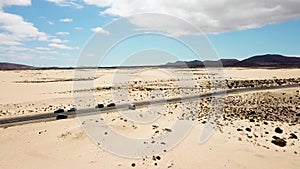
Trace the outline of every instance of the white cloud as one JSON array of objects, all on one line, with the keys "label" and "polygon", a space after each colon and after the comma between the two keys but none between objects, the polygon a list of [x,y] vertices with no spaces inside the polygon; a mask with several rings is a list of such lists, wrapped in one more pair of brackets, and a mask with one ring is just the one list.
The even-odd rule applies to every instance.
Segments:
[{"label": "white cloud", "polygon": [[36,47],[35,49],[43,51],[50,51],[51,49],[47,47]]},{"label": "white cloud", "polygon": [[68,32],[56,32],[56,35],[65,36],[71,34]]},{"label": "white cloud", "polygon": [[39,19],[43,20],[44,22],[50,25],[51,25],[55,24],[51,21],[47,20],[48,19],[44,16],[40,16]]},{"label": "white cloud", "polygon": [[83,28],[81,27],[74,27],[75,30],[83,30]]},{"label": "white cloud", "polygon": [[91,30],[96,33],[99,33],[109,35],[110,33],[106,30],[104,30],[104,29],[100,27],[95,27],[97,28],[92,28]]},{"label": "white cloud", "polygon": [[0,3],[0,7],[6,6],[17,5],[22,6],[26,6],[31,5],[31,0],[1,0]]},{"label": "white cloud", "polygon": [[[0,56],[4,59],[8,61],[18,61],[22,60],[31,61],[41,56],[45,56],[49,57],[60,54],[58,52],[48,47],[34,47],[36,48],[28,47],[26,44],[27,41],[44,41],[48,42],[51,37],[45,33],[40,31],[34,24],[24,20],[22,16],[5,12],[1,9],[6,6],[17,5],[26,6],[31,5],[31,0],[0,0]],[[45,19],[45,17],[40,17],[40,19]]]},{"label": "white cloud", "polygon": [[[3,32],[2,34],[1,32],[0,40],[6,39],[8,43],[13,44],[19,44],[23,41],[29,40],[33,40],[46,41],[48,38],[47,34],[39,31],[32,23],[24,21],[24,20],[21,16],[4,12],[0,10],[0,28]],[[2,42],[2,44],[4,43],[6,42]]]},{"label": "white cloud", "polygon": [[69,41],[67,40],[63,40],[56,38],[52,39],[51,38],[51,42],[56,43],[67,43]]},{"label": "white cloud", "polygon": [[7,51],[24,52],[25,51],[33,51],[31,49],[21,46],[11,46],[7,48]]},{"label": "white cloud", "polygon": [[65,23],[69,22],[73,22],[73,19],[71,18],[64,18],[59,20],[61,21],[59,22],[65,22]]},{"label": "white cloud", "polygon": [[[99,6],[100,7],[106,7],[106,9],[99,14],[106,15],[110,15],[124,17],[146,12],[166,14],[182,18],[190,22],[206,33],[217,33],[261,27],[268,24],[278,23],[294,19],[300,18],[300,0],[263,0],[265,1],[257,0],[246,1],[236,0],[166,0],[162,1],[144,0],[83,0],[86,4]],[[168,29],[172,31],[175,25],[177,26],[175,34],[176,33],[190,34],[195,33],[185,27],[164,19],[169,17],[157,18],[152,18],[136,18],[130,21],[134,24],[148,28],[154,27],[154,29]]]},{"label": "white cloud", "polygon": [[0,57],[3,56],[2,59],[4,59],[7,61],[11,60],[12,62],[17,61],[24,60],[31,61],[32,63],[32,59],[36,59],[43,55],[49,57],[56,56],[54,55],[59,56],[60,52],[59,54],[58,52],[46,47],[37,47],[35,48],[23,46],[0,46]]},{"label": "white cloud", "polygon": [[0,33],[0,45],[14,46],[18,45],[22,45],[22,42],[21,44],[20,39],[10,34]]},{"label": "white cloud", "polygon": [[78,47],[71,47],[64,44],[52,43],[51,43],[47,46],[60,49],[64,49],[71,50],[78,49]]},{"label": "white cloud", "polygon": [[77,2],[76,0],[47,0],[45,1],[51,2],[58,6],[63,7],[72,7],[80,9],[84,7],[78,3]]},{"label": "white cloud", "polygon": [[114,0],[83,0],[86,4],[91,5],[96,5],[100,7],[104,7],[111,6],[111,5],[113,1]]}]

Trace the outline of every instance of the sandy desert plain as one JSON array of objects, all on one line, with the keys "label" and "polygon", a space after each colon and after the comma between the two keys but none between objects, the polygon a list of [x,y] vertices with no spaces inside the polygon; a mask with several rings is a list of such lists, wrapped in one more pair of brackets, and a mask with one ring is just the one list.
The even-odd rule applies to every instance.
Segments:
[{"label": "sandy desert plain", "polygon": [[[209,97],[180,102],[164,103],[162,109],[152,109],[148,107],[137,108],[138,115],[142,117],[149,109],[160,116],[156,121],[144,124],[129,120],[116,111],[101,115],[101,120],[105,120],[109,126],[122,135],[132,138],[152,138],[167,132],[172,132],[172,124],[178,120],[192,120],[194,124],[190,132],[178,145],[171,149],[161,153],[136,159],[121,157],[101,149],[88,135],[82,127],[86,121],[96,122],[98,117],[94,115],[77,118],[72,118],[4,127],[0,127],[0,168],[15,169],[39,169],[66,168],[70,169],[117,168],[157,168],[196,169],[231,168],[235,169],[248,168],[270,169],[279,168],[296,169],[300,168],[300,87],[290,87],[292,88],[272,89],[233,93],[223,96],[223,111],[215,121],[215,130],[209,140],[204,143],[198,141],[209,116],[213,98]],[[164,68],[137,68],[120,70],[112,69],[84,70],[86,69],[75,70],[81,75],[76,76],[73,69],[41,70],[26,70],[0,71],[0,120],[15,117],[51,113],[55,110],[61,108],[66,110],[72,107],[79,109],[92,108],[98,103],[107,104],[112,101],[117,104],[148,101],[152,99],[164,99],[206,93],[212,90],[210,80],[215,77],[204,69]],[[217,77],[225,83],[227,89],[244,88],[300,84],[300,69],[273,69],[223,68],[224,79]],[[116,75],[130,75],[131,79],[122,81]],[[93,82],[94,86],[90,87],[86,82]],[[163,143],[149,142],[144,144],[161,144]]]}]

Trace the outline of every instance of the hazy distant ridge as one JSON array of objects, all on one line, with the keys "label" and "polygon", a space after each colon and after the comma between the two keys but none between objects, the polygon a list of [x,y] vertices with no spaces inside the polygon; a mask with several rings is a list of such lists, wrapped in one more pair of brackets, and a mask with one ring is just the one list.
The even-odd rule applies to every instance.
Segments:
[{"label": "hazy distant ridge", "polygon": [[4,62],[0,62],[0,70],[20,70],[29,69],[33,69],[36,67],[20,64],[10,63]]},{"label": "hazy distant ridge", "polygon": [[251,57],[247,59],[241,61],[235,64],[235,66],[274,66],[300,66],[300,58],[298,57],[290,57],[274,54],[268,54],[266,55],[260,55]]},{"label": "hazy distant ridge", "polygon": [[275,54],[268,54],[264,55],[257,55],[240,61],[236,59],[222,59],[218,61],[203,61],[203,62],[199,60],[189,61],[178,61],[174,63],[167,63],[166,66],[177,66],[182,67],[180,66],[197,67],[202,67],[207,66],[205,67],[214,66],[219,66],[223,65],[225,67],[285,67],[289,66],[294,67],[300,67],[300,57],[292,57]]},{"label": "hazy distant ridge", "polygon": [[[284,55],[274,54],[267,54],[265,55],[258,55],[239,61],[241,60],[233,59],[221,59],[218,61],[205,60],[205,61],[196,60],[190,61],[177,61],[173,63],[168,63],[164,65],[158,65],[158,67],[214,67],[218,66],[231,67],[300,67],[300,57],[282,56]],[[63,67],[35,67],[27,65],[17,64],[14,63],[0,62],[0,70],[14,70],[37,69],[59,69]],[[70,67],[65,67],[62,69],[73,69]],[[144,67],[142,66],[136,66],[139,67]],[[152,66],[150,67],[154,67],[156,66]]]}]

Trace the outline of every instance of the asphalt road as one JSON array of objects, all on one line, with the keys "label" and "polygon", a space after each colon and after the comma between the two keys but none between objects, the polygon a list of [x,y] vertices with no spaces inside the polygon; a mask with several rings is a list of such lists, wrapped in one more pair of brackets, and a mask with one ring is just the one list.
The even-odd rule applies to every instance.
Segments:
[{"label": "asphalt road", "polygon": [[[228,94],[235,94],[244,92],[259,91],[274,89],[280,89],[295,88],[300,87],[300,84],[294,84],[292,85],[275,86],[265,87],[259,87],[245,88],[231,89],[201,94],[182,97],[155,100],[151,101],[145,101],[133,103],[134,104],[135,104],[137,109],[151,105],[160,104],[179,102],[183,102],[191,100],[216,96],[225,96]],[[51,113],[49,114],[39,114],[35,115],[18,117],[3,119],[0,120],[0,127],[6,127],[24,124],[38,122],[51,121],[56,120],[56,118],[57,114]],[[115,112],[116,110],[120,111],[124,110],[128,110],[128,108],[129,104],[121,104],[114,107],[105,107],[101,109],[95,108],[84,109],[78,110],[75,112],[66,112],[62,114],[68,115],[68,118],[73,118],[77,116],[86,115],[91,115],[101,113],[106,113]]]}]

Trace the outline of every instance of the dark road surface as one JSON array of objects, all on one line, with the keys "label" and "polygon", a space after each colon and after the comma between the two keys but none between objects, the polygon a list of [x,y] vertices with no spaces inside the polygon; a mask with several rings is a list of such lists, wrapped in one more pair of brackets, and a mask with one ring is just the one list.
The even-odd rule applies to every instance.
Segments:
[{"label": "dark road surface", "polygon": [[[243,92],[260,91],[274,89],[278,89],[295,88],[300,87],[300,84],[295,84],[291,85],[276,86],[264,87],[259,87],[245,88],[231,89],[213,92],[206,93],[197,95],[194,95],[183,97],[172,98],[164,99],[149,101],[136,102],[132,104],[135,104],[137,109],[143,107],[155,104],[161,104],[177,102],[181,102],[203,98],[215,96],[224,96],[224,97],[228,94],[234,94]],[[42,114],[27,116],[18,117],[3,119],[0,120],[0,127],[6,127],[24,124],[36,122],[40,122],[56,120],[56,118],[57,114],[51,113],[49,114]],[[114,107],[105,107],[100,109],[96,108],[82,109],[75,112],[66,112],[62,114],[68,115],[68,118],[73,118],[77,116],[84,115],[91,115],[100,113],[104,113],[115,112],[116,110],[120,111],[124,110],[128,110],[128,108],[129,104],[121,104]]]}]

